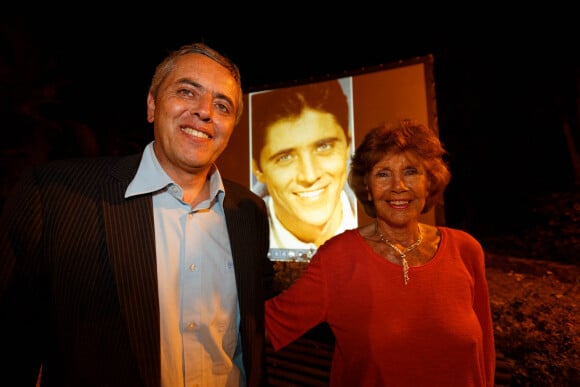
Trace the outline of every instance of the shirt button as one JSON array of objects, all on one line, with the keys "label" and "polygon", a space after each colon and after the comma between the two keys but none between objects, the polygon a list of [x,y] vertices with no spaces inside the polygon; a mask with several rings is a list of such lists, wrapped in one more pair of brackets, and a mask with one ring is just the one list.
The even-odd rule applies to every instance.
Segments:
[{"label": "shirt button", "polygon": [[192,272],[196,270],[196,266],[195,264],[191,264],[189,267],[189,270]]},{"label": "shirt button", "polygon": [[196,326],[195,323],[191,322],[193,323],[189,323],[187,326],[187,330],[189,331],[193,331],[194,330]]}]

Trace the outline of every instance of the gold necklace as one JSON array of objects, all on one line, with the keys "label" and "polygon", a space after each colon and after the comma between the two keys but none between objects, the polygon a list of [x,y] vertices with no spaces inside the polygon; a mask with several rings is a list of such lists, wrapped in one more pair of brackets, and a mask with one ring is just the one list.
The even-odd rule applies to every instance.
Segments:
[{"label": "gold necklace", "polygon": [[400,256],[402,264],[404,277],[404,281],[405,285],[407,284],[409,279],[408,270],[409,269],[407,260],[406,259],[406,254],[413,250],[417,247],[422,243],[423,237],[420,227],[418,227],[419,235],[418,239],[403,251],[400,250],[397,246],[393,244],[383,236],[378,227],[378,220],[375,223],[375,230],[381,240],[386,244],[395,250]]}]

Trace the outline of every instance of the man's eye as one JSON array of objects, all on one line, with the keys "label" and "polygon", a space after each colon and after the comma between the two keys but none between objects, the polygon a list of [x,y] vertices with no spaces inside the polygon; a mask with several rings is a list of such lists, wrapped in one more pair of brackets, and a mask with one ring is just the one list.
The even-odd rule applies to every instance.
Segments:
[{"label": "man's eye", "polygon": [[287,162],[292,160],[293,158],[292,154],[288,153],[284,154],[283,154],[276,158],[276,162]]},{"label": "man's eye", "polygon": [[215,103],[216,108],[224,112],[229,113],[230,109],[229,105],[221,103]]},{"label": "man's eye", "polygon": [[333,148],[331,143],[322,143],[324,144],[319,144],[317,148],[318,151],[327,151]]},{"label": "man's eye", "polygon": [[186,96],[192,96],[193,94],[193,92],[189,89],[182,88],[184,89],[178,89],[178,94]]}]

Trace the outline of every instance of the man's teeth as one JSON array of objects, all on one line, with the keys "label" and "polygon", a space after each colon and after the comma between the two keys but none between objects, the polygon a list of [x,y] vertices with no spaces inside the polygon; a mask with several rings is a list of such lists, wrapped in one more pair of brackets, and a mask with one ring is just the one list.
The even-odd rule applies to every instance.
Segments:
[{"label": "man's teeth", "polygon": [[206,134],[197,130],[190,128],[182,128],[182,132],[183,131],[186,133],[195,137],[205,138],[209,138],[210,137]]},{"label": "man's teeth", "polygon": [[302,192],[298,193],[298,196],[304,198],[309,198],[313,197],[318,196],[322,193],[323,189],[319,189],[319,190],[304,192]]}]

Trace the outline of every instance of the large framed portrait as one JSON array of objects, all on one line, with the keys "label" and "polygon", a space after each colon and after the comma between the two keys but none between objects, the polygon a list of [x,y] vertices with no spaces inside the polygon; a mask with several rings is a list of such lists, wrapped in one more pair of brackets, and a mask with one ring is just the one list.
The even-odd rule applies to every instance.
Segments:
[{"label": "large framed portrait", "polygon": [[[385,122],[391,122],[401,118],[411,118],[425,123],[434,130],[438,131],[432,55],[428,55],[355,71],[335,77],[262,87],[244,93],[244,111],[241,121],[234,131],[229,146],[218,161],[218,166],[224,177],[233,179],[249,188],[266,201],[270,222],[270,260],[277,261],[308,262],[319,246],[331,237],[343,231],[370,221],[358,203],[346,182],[351,156],[367,131]],[[443,209],[436,207],[422,216],[422,223],[444,224]]]}]

